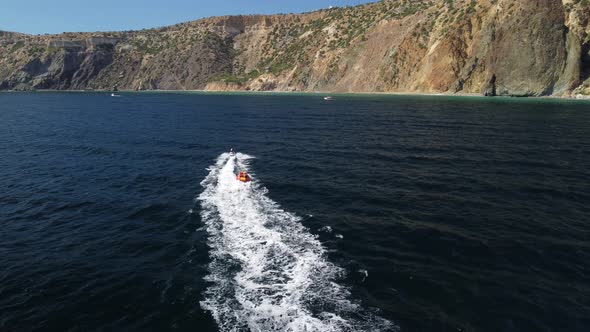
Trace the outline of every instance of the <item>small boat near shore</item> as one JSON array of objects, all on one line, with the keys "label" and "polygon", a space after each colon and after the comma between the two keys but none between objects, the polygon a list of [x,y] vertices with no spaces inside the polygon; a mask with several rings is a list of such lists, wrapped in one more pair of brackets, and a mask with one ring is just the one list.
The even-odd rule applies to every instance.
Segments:
[{"label": "small boat near shore", "polygon": [[330,101],[333,100],[333,97],[329,96],[325,96],[323,99],[326,101]]}]

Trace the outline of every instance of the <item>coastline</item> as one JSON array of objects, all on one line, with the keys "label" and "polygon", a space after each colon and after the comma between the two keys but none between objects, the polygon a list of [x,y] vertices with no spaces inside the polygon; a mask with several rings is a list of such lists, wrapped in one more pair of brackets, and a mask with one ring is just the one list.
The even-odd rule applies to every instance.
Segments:
[{"label": "coastline", "polygon": [[[190,93],[194,94],[227,95],[279,95],[322,96],[328,95],[335,96],[377,96],[420,97],[428,97],[471,98],[482,100],[510,100],[514,101],[519,100],[546,100],[565,101],[590,102],[590,96],[585,96],[581,98],[573,96],[495,96],[486,96],[476,93],[446,93],[424,92],[369,92],[365,91],[353,92],[331,91],[259,91],[237,90],[206,90],[202,89],[180,90],[167,90],[159,89],[157,90],[119,90],[118,93],[131,93],[136,94],[147,93]],[[115,91],[109,90],[69,90],[43,89],[41,90],[20,91],[14,90],[0,90],[0,94],[3,93],[87,93],[91,94],[102,93],[112,93]]]}]

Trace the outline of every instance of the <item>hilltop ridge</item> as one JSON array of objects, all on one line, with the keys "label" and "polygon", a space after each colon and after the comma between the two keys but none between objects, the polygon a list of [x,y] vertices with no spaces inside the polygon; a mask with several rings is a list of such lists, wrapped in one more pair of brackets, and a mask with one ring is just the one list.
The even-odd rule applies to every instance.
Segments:
[{"label": "hilltop ridge", "polygon": [[491,95],[544,96],[590,95],[590,53],[589,28],[590,6],[587,0],[384,0],[380,2],[351,7],[327,9],[300,14],[222,16],[207,18],[166,27],[136,31],[92,33],[68,33],[38,36],[0,31],[0,89],[26,90],[31,89],[110,89],[114,86],[131,90],[189,90],[194,89],[217,90],[381,92],[468,93]]}]

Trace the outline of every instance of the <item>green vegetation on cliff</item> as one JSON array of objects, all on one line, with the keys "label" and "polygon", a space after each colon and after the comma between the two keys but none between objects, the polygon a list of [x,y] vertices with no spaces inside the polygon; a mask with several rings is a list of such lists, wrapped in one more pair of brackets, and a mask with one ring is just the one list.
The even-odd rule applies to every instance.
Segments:
[{"label": "green vegetation on cliff", "polygon": [[69,33],[39,36],[0,32],[0,89],[108,89],[116,84],[123,89],[230,89],[308,91],[312,90],[471,93],[514,95],[561,95],[590,93],[590,29],[589,24],[590,8],[587,0],[385,0],[355,7],[333,8],[299,15],[231,16],[211,18],[150,30],[102,33]]}]

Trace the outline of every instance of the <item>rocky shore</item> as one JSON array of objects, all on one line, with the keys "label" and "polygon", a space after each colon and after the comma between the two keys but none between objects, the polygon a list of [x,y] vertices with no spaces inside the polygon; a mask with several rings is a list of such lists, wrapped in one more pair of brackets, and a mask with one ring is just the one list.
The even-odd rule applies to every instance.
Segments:
[{"label": "rocky shore", "polygon": [[296,91],[439,93],[520,96],[557,96],[583,98],[590,94],[590,45],[589,28],[590,6],[587,0],[430,0],[386,0],[356,7],[334,8],[304,14],[235,16],[214,17],[151,30],[102,33],[65,33],[57,35],[30,35],[0,31],[0,90],[111,90],[114,86],[128,90]]}]

